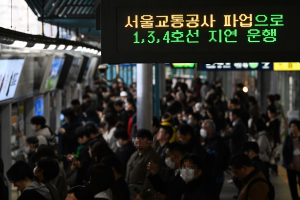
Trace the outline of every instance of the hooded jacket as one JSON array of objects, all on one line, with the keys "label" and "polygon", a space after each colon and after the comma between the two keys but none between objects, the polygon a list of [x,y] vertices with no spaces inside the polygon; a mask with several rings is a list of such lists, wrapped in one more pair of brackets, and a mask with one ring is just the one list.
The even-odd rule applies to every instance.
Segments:
[{"label": "hooded jacket", "polygon": [[34,136],[36,136],[39,141],[39,146],[45,144],[43,145],[48,145],[48,141],[46,140],[51,139],[51,133],[48,127],[46,127],[38,131],[34,132]]},{"label": "hooded jacket", "polygon": [[23,191],[21,195],[18,199],[19,200],[29,200],[27,199],[34,200],[51,200],[51,196],[50,192],[44,184],[34,181],[34,182],[27,186]]}]

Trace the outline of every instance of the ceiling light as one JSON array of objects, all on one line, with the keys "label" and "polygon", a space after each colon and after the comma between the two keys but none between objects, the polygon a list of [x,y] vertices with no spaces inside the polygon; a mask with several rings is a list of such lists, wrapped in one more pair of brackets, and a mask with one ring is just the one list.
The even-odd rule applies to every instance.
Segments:
[{"label": "ceiling light", "polygon": [[33,49],[40,49],[38,50],[44,49],[45,45],[45,44],[40,43],[36,43],[32,48]]},{"label": "ceiling light", "polygon": [[70,45],[68,46],[67,46],[66,50],[72,50],[74,48],[72,47],[74,46]]},{"label": "ceiling light", "polygon": [[84,52],[86,52],[87,48],[85,47],[83,47],[81,51]]},{"label": "ceiling light", "polygon": [[247,93],[248,92],[248,88],[246,87],[247,86],[243,87],[243,92]]},{"label": "ceiling light", "polygon": [[60,46],[56,49],[60,50],[64,50],[65,49],[65,45],[58,45]]},{"label": "ceiling light", "polygon": [[98,52],[98,51],[94,49],[92,53],[95,54],[99,53]]},{"label": "ceiling light", "polygon": [[83,48],[80,46],[76,48],[75,51],[82,51]]},{"label": "ceiling light", "polygon": [[22,48],[26,47],[27,43],[28,42],[18,41],[14,41],[14,43],[9,46],[13,47]]},{"label": "ceiling light", "polygon": [[53,45],[53,44],[49,46],[48,49],[49,50],[54,50],[56,47],[56,45]]},{"label": "ceiling light", "polygon": [[97,55],[101,56],[101,51],[99,51],[99,53]]}]

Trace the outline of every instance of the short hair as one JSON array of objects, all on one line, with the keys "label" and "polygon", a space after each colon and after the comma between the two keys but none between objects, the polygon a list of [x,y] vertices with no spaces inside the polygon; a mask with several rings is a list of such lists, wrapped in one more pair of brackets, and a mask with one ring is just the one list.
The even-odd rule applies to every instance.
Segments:
[{"label": "short hair", "polygon": [[90,138],[90,132],[88,128],[86,127],[78,127],[75,131],[75,136],[78,138],[83,138],[85,136],[89,138]]},{"label": "short hair", "polygon": [[33,171],[30,166],[26,162],[22,161],[18,161],[13,165],[9,169],[6,174],[9,181],[13,183],[17,182],[18,181],[22,181],[27,179],[32,180],[36,179],[34,177]]},{"label": "short hair", "polygon": [[37,148],[39,145],[39,139],[38,141],[37,137],[33,137],[35,136],[31,137],[30,137],[26,139],[26,141],[28,144],[32,144],[33,146]]},{"label": "short hair", "polygon": [[267,98],[272,104],[275,102],[275,96],[273,95],[268,95]]},{"label": "short hair", "polygon": [[53,159],[57,159],[57,156],[55,150],[51,147],[47,145],[43,145],[45,144],[39,146],[36,152],[32,158],[32,162],[36,163],[37,162],[43,157],[48,157]]},{"label": "short hair", "polygon": [[236,105],[240,105],[240,101],[238,99],[234,98],[235,99],[231,99],[230,102],[232,104]]},{"label": "short hair", "polygon": [[277,110],[276,106],[272,104],[273,105],[269,105],[267,108],[267,110],[271,112],[272,113],[277,115]]},{"label": "short hair", "polygon": [[95,123],[91,122],[87,123],[85,126],[88,130],[90,133],[91,134],[98,134],[99,132],[98,128],[97,128]]},{"label": "short hair", "polygon": [[122,128],[118,129],[117,128],[114,132],[114,136],[117,140],[118,139],[128,140],[129,136],[128,138],[128,134],[126,130]]},{"label": "short hair", "polygon": [[88,94],[84,94],[82,97],[82,99],[86,99],[86,98],[90,99],[90,96]]},{"label": "short hair", "polygon": [[207,127],[206,128],[212,129],[214,133],[216,131],[216,127],[214,121],[210,119],[208,119],[203,122],[207,122]]},{"label": "short hair", "polygon": [[257,103],[257,101],[255,97],[253,96],[249,96],[249,102],[252,102],[255,106]]},{"label": "short hair", "polygon": [[189,126],[191,125],[184,124],[180,126],[178,130],[179,131],[181,135],[188,135],[186,134],[190,133],[192,137],[194,135],[194,131],[193,127]]},{"label": "short hair", "polygon": [[205,100],[205,103],[211,106],[213,106],[214,105],[213,100],[209,99]]},{"label": "short hair", "polygon": [[170,126],[161,126],[160,128],[164,129],[166,135],[167,133],[169,135],[169,139],[171,139],[173,135],[173,128]]},{"label": "short hair", "polygon": [[123,101],[119,99],[115,101],[114,100],[114,105],[117,106],[123,107]]},{"label": "short hair", "polygon": [[191,114],[193,118],[199,122],[201,119],[201,115],[198,113],[193,113]]},{"label": "short hair", "polygon": [[193,154],[189,154],[187,155],[186,155],[182,158],[181,163],[181,168],[183,165],[185,160],[186,161],[193,161],[191,162],[199,168],[197,169],[199,169],[203,170],[205,167],[205,165],[203,161],[198,155]]},{"label": "short hair", "polygon": [[260,118],[259,118],[254,121],[254,125],[255,125],[258,132],[260,132],[266,130],[267,126],[266,128],[266,124],[264,120]]},{"label": "short hair", "polygon": [[40,170],[43,170],[43,176],[45,180],[50,181],[54,179],[58,176],[59,172],[59,165],[57,161],[49,157],[43,157],[37,162],[37,166],[38,166]]},{"label": "short hair", "polygon": [[160,125],[160,122],[157,117],[154,116],[152,120],[152,126],[154,127],[158,127],[159,129]]},{"label": "short hair", "polygon": [[235,86],[238,88],[243,88],[244,86],[244,84],[243,83],[239,83]]},{"label": "short hair", "polygon": [[114,153],[109,147],[106,142],[99,140],[101,141],[98,141],[92,146],[91,151],[91,155],[93,156],[91,156],[94,161],[97,160],[97,163],[100,163],[102,159],[106,156],[111,155],[115,155]]},{"label": "short hair", "polygon": [[149,141],[152,141],[153,139],[152,133],[148,130],[146,129],[140,129],[136,131],[135,132],[133,137],[136,138],[148,138]]},{"label": "short hair", "polygon": [[233,109],[229,111],[233,114],[231,115],[236,115],[238,117],[242,116],[241,115],[241,111],[238,109]]},{"label": "short hair", "polygon": [[136,111],[137,107],[136,109],[136,104],[133,100],[129,99],[128,101],[127,99],[127,104],[130,104]]},{"label": "short hair", "polygon": [[185,154],[185,149],[184,147],[181,143],[175,142],[171,143],[170,143],[168,147],[166,148],[168,148],[170,153],[174,154],[174,152],[176,152],[180,154],[182,156],[186,155]]},{"label": "short hair", "polygon": [[189,114],[188,115],[193,113],[193,108],[191,107],[189,107],[183,110],[185,113],[185,114]]},{"label": "short hair", "polygon": [[76,187],[72,187],[70,190],[69,189],[67,193],[69,194],[74,193],[74,196],[79,200],[94,200],[94,196],[93,193],[90,192],[86,187],[82,186],[74,186]]},{"label": "short hair", "polygon": [[167,95],[166,98],[166,102],[169,102],[174,100],[174,97],[171,95]]},{"label": "short hair", "polygon": [[76,106],[77,105],[81,105],[79,100],[77,99],[75,99],[71,101],[71,105]]},{"label": "short hair", "polygon": [[102,163],[110,167],[113,167],[117,173],[122,174],[123,174],[120,160],[116,157],[118,156],[112,155],[108,156],[107,156],[102,159],[101,162]]},{"label": "short hair", "polygon": [[300,129],[300,121],[298,120],[292,120],[289,124],[289,128],[290,128],[292,124],[296,125],[299,131]]},{"label": "short hair", "polygon": [[42,116],[35,116],[31,118],[31,123],[37,125],[41,125],[42,127],[46,125],[46,119]]},{"label": "short hair", "polygon": [[275,99],[275,100],[279,101],[281,98],[282,97],[278,94],[276,94],[274,95]]},{"label": "short hair", "polygon": [[242,152],[248,151],[251,150],[255,152],[255,154],[259,154],[259,147],[257,143],[255,142],[246,142],[242,147]]},{"label": "short hair", "polygon": [[193,102],[196,102],[197,104],[198,100],[196,97],[191,97],[188,101],[187,103],[189,104]]},{"label": "short hair", "polygon": [[238,153],[234,155],[230,158],[229,165],[237,169],[241,169],[244,166],[251,167],[252,165],[251,161],[249,157],[243,153]]}]

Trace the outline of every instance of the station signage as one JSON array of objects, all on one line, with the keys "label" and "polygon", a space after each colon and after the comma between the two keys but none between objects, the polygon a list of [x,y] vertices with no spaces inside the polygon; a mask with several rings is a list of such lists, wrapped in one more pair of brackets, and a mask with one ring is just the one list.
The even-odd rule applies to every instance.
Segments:
[{"label": "station signage", "polygon": [[294,62],[296,63],[289,62],[291,63],[274,63],[274,71],[300,71],[300,63],[298,62]]},{"label": "station signage", "polygon": [[258,63],[260,62],[255,62],[249,63],[246,62],[242,63],[221,63],[203,64],[202,62],[201,66],[201,70],[273,70],[273,63],[271,62],[264,62]]},{"label": "station signage", "polygon": [[300,10],[299,1],[276,0],[272,1],[264,0],[242,1],[229,0],[225,2],[221,0],[202,1],[186,0],[154,0],[150,1],[130,0],[103,0],[101,4],[101,26],[102,58],[104,63],[164,63],[168,62],[185,63],[246,62],[268,61],[279,62],[298,61],[300,39],[298,35],[300,28],[298,21],[300,17]]},{"label": "station signage", "polygon": [[195,63],[173,63],[170,65],[174,68],[181,69],[190,68],[194,68],[195,67]]}]

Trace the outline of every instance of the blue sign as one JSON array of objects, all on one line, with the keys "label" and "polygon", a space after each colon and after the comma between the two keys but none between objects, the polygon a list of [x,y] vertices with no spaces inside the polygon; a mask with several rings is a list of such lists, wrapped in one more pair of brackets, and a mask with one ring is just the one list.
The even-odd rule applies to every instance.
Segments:
[{"label": "blue sign", "polygon": [[44,114],[44,104],[43,97],[39,97],[41,98],[37,98],[35,101],[35,116],[43,116]]},{"label": "blue sign", "polygon": [[273,62],[259,62],[255,63],[253,62],[251,63],[246,62],[242,63],[222,63],[204,64],[202,62],[201,66],[201,70],[273,70]]}]

